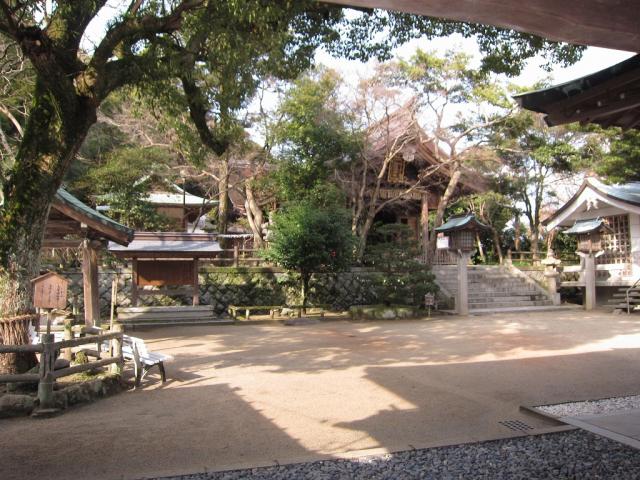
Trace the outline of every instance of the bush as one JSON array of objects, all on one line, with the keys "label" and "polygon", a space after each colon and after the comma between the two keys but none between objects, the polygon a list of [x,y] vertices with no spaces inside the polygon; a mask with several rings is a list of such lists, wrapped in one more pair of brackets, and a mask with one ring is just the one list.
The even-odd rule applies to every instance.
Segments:
[{"label": "bush", "polygon": [[411,236],[412,232],[406,225],[398,224],[389,224],[380,226],[372,233],[371,242],[365,254],[365,264],[375,268],[381,273],[374,279],[374,287],[378,301],[386,305],[402,305],[423,306],[425,293],[437,293],[438,287],[435,282],[435,277],[427,267],[415,259],[420,255],[415,241]]}]

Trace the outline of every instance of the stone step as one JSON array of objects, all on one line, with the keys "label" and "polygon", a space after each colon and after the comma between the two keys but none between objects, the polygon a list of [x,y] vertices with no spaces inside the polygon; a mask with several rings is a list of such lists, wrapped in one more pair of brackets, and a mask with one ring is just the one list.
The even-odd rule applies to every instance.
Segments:
[{"label": "stone step", "polygon": [[206,320],[178,320],[170,321],[172,320],[149,321],[134,321],[120,322],[126,327],[149,327],[172,326],[185,326],[208,325],[233,325],[235,321],[228,319],[208,319]]},{"label": "stone step", "polygon": [[541,300],[539,301],[516,301],[494,302],[479,302],[469,303],[469,309],[480,309],[518,307],[548,306],[552,306],[553,302],[549,300]]},{"label": "stone step", "polygon": [[529,300],[535,301],[542,300],[548,300],[547,296],[539,293],[532,294],[514,295],[501,295],[489,296],[470,293],[469,296],[469,301],[503,301],[520,300],[524,301]]}]

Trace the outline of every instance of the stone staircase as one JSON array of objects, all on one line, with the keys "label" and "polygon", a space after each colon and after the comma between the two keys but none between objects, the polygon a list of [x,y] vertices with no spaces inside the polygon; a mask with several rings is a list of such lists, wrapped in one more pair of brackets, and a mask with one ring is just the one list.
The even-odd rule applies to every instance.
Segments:
[{"label": "stone staircase", "polygon": [[[608,302],[608,306],[613,308],[614,313],[630,313],[640,307],[640,280],[630,287],[620,287],[616,293],[612,295],[612,297]],[[627,290],[628,292],[628,304],[627,301]]]},{"label": "stone staircase", "polygon": [[232,324],[233,320],[218,317],[215,313],[212,306],[166,306],[164,307],[122,307],[118,308],[118,321],[126,327],[134,327],[147,326],[151,327],[164,326],[193,325]]},{"label": "stone staircase", "polygon": [[[468,271],[469,289],[469,309],[471,313],[547,309],[554,307],[552,299],[545,290],[523,274],[498,266],[470,266]],[[454,306],[454,301],[457,290],[457,267],[445,265],[433,266],[432,270],[443,295],[450,298],[450,304]]]}]

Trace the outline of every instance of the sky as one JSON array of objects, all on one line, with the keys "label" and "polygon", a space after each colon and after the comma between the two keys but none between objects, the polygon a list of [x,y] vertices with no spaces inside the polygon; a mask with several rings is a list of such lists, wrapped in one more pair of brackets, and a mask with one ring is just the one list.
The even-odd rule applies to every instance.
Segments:
[{"label": "sky", "polygon": [[[514,83],[521,85],[532,85],[538,81],[550,77],[553,83],[562,83],[605,68],[631,57],[633,53],[593,47],[589,47],[585,52],[581,61],[567,68],[553,67],[551,74],[545,71],[539,66],[544,63],[540,58],[529,61],[528,66],[520,76],[510,80]],[[448,49],[461,49],[479,60],[480,54],[474,39],[466,39],[459,35],[432,40],[420,39],[414,40],[399,48],[394,52],[396,56],[407,58],[418,48],[443,52]],[[333,58],[323,51],[319,51],[316,57],[316,61],[340,72],[347,81],[355,84],[359,78],[366,77],[376,63],[372,62],[366,63]],[[128,3],[121,0],[109,0],[98,16],[92,21],[83,40],[83,47],[89,51],[99,40],[105,31],[108,21],[120,12]]]}]

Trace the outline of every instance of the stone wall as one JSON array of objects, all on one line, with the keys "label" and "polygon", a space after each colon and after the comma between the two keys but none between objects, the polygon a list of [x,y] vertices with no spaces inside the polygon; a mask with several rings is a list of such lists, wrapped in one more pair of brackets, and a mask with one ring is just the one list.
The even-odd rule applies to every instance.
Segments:
[{"label": "stone wall", "polygon": [[544,274],[544,267],[530,266],[519,266],[515,268],[517,268],[523,273],[533,280],[539,285],[543,288],[548,289],[548,280]]},{"label": "stone wall", "polygon": [[[204,305],[213,305],[216,312],[222,314],[227,311],[228,305],[276,305],[300,303],[298,283],[295,276],[282,270],[273,268],[213,268],[204,266],[200,271],[200,302]],[[345,310],[354,305],[374,304],[380,302],[376,297],[376,280],[380,277],[379,273],[363,269],[355,269],[351,271],[334,274],[317,274],[313,276],[310,287],[309,304],[327,304]],[[125,268],[116,270],[101,270],[99,276],[101,313],[104,319],[109,316],[111,300],[111,286],[114,278],[118,278],[117,306],[130,306],[131,288],[131,270]],[[82,275],[80,271],[66,271],[61,273],[71,280],[68,310],[83,311]],[[139,305],[191,305],[191,296],[179,294],[175,296],[140,296]]]}]

